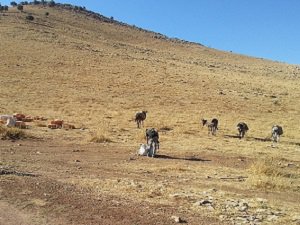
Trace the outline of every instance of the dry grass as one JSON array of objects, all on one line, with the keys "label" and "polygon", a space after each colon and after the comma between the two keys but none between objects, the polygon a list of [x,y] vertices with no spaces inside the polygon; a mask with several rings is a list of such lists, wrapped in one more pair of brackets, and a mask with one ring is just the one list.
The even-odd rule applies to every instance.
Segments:
[{"label": "dry grass", "polygon": [[[217,188],[233,194],[237,192],[248,193],[248,189],[262,192],[275,191],[281,196],[299,193],[300,180],[298,167],[282,167],[277,164],[282,158],[287,163],[299,164],[300,159],[299,155],[300,135],[299,129],[300,113],[300,68],[296,66],[233,54],[190,43],[185,44],[171,41],[153,38],[153,33],[140,31],[131,27],[98,21],[84,15],[54,8],[39,8],[32,6],[25,6],[25,10],[36,16],[34,24],[25,20],[25,15],[11,11],[1,18],[0,33],[1,52],[0,59],[1,80],[0,85],[0,114],[19,112],[31,115],[39,115],[49,118],[59,118],[86,129],[69,131],[55,130],[46,132],[41,123],[33,124],[35,135],[41,137],[54,136],[75,143],[89,142],[104,143],[110,142],[113,147],[124,147],[133,151],[138,148],[139,144],[145,142],[145,128],[156,127],[160,132],[160,154],[170,156],[180,156],[179,159],[152,161],[145,160],[130,164],[124,170],[139,173],[140,168],[149,168],[150,172],[164,174],[166,180],[175,179],[173,190],[167,189],[171,193],[178,189],[183,190],[195,188],[196,193],[205,188]],[[181,160],[187,155],[199,155],[199,152],[206,152],[209,160],[213,154],[222,154],[228,163],[216,158],[209,163],[191,165],[191,161]],[[219,119],[219,129],[216,137],[207,134],[207,129],[200,124],[200,118],[210,119],[215,117]],[[272,125],[276,123],[283,126],[284,134],[276,148],[272,148],[269,139]],[[129,192],[132,185],[124,183],[124,188],[108,181],[104,184],[98,181],[89,183],[91,189],[96,185],[100,191],[103,186],[109,191],[114,186],[124,193]],[[154,179],[141,184],[145,186],[145,193],[137,185],[136,191],[139,197],[151,196],[151,188],[155,190],[159,188]],[[137,129],[133,117],[138,110],[148,110],[147,118],[143,129]],[[242,121],[246,122],[250,129],[245,139],[241,140],[237,138],[236,124]],[[217,176],[248,175],[246,182],[238,184],[233,180],[220,181]],[[281,204],[295,206],[292,201],[286,200]],[[253,159],[257,160],[250,167],[247,163]],[[246,161],[237,161],[236,157],[243,157]],[[215,177],[206,181],[207,175]],[[48,17],[44,16],[46,11],[50,12]],[[187,182],[181,180],[191,179]]]},{"label": "dry grass", "polygon": [[34,121],[34,126],[39,127],[47,127],[47,123],[42,121]]},{"label": "dry grass", "polygon": [[299,186],[299,174],[293,174],[288,171],[284,167],[278,159],[268,157],[264,159],[259,159],[250,166],[249,170],[249,177],[247,180],[247,184],[251,187],[258,189],[264,190],[281,191],[300,191]]},{"label": "dry grass", "polygon": [[0,127],[0,136],[2,140],[10,139],[12,140],[23,139],[27,137],[29,137],[26,133],[26,132],[18,128],[9,128],[1,126]]},{"label": "dry grass", "polygon": [[109,136],[108,132],[104,129],[102,128],[98,128],[97,130],[92,132],[91,135],[90,139],[89,140],[90,142],[99,143],[107,143],[112,142],[112,140]]},{"label": "dry grass", "polygon": [[90,140],[90,142],[99,143],[107,143],[112,142],[112,140],[106,136],[105,135],[101,135],[100,133],[100,135],[96,134],[97,135],[93,135]]}]

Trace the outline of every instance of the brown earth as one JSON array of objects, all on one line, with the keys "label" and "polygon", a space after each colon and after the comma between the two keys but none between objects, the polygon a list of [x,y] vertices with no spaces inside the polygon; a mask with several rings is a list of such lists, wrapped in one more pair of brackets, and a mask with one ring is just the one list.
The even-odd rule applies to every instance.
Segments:
[{"label": "brown earth", "polygon": [[[25,130],[27,138],[15,141],[0,139],[0,224],[129,224],[175,224],[173,216],[178,216],[187,224],[300,224],[299,126],[300,116],[300,68],[297,66],[218,51],[197,44],[169,39],[161,35],[105,19],[95,18],[85,12],[77,12],[54,7],[25,6],[23,14],[12,7],[5,13],[0,13],[0,72],[0,114],[23,113],[27,115],[47,117],[48,121],[36,121],[28,123],[29,129]],[[136,152],[140,144],[144,142],[144,131],[145,127],[154,127],[160,130],[160,149],[156,158],[137,157]],[[200,126],[200,119],[217,117],[220,122],[217,136],[207,135],[207,128]],[[79,129],[69,130],[62,129],[52,130],[45,126],[56,117],[74,125]],[[276,122],[285,128],[280,143],[273,145],[270,140],[270,129]],[[137,129],[133,118],[137,110],[148,110],[144,128]],[[236,123],[244,121],[251,127],[244,140],[236,138]],[[29,22],[25,17],[30,12],[35,19]]]}]

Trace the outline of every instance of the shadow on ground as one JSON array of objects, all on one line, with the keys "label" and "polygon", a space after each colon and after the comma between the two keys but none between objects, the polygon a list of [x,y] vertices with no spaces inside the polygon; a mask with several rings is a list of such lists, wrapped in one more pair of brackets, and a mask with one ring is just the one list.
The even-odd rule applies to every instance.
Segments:
[{"label": "shadow on ground", "polygon": [[212,160],[206,159],[202,159],[194,156],[186,157],[179,157],[164,155],[156,155],[155,158],[164,159],[179,160],[195,161],[204,162],[208,162]]}]

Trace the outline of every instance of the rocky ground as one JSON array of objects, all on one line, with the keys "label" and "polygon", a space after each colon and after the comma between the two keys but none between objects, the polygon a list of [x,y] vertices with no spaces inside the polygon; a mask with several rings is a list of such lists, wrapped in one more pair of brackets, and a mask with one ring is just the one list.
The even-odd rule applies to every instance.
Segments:
[{"label": "rocky ground", "polygon": [[[238,186],[246,181],[247,177],[221,177],[217,174],[209,175],[207,171],[203,171],[202,177],[197,177],[193,171],[187,169],[187,165],[194,166],[214,167],[219,164],[241,168],[252,162],[246,158],[239,162],[235,157],[223,157],[218,153],[200,152],[201,158],[196,156],[178,155],[167,157],[168,153],[159,155],[155,158],[137,157],[130,147],[117,147],[112,144],[87,144],[83,145],[67,144],[62,144],[52,141],[38,140],[15,141],[1,141],[1,167],[0,172],[1,190],[0,205],[1,209],[0,224],[123,224],[173,224],[177,223],[196,224],[281,224],[284,220],[296,224],[300,224],[300,218],[294,209],[282,208],[272,202],[275,194],[241,190]],[[299,195],[289,196],[280,194],[283,199],[297,204]],[[229,182],[234,186],[226,186]]]}]

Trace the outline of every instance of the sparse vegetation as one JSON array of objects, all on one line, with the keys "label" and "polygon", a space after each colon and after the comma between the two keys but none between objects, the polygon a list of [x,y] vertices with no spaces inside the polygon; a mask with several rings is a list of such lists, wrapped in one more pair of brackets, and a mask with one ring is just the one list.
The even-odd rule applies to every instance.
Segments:
[{"label": "sparse vegetation", "polygon": [[18,10],[22,12],[24,8],[23,5],[19,4],[17,7]]},{"label": "sparse vegetation", "polygon": [[108,133],[107,130],[106,126],[107,126],[106,124],[102,124],[100,128],[96,129],[97,130],[93,132],[92,131],[91,136],[89,140],[90,142],[99,143],[107,143],[112,142],[111,138],[110,138]]},{"label": "sparse vegetation", "polygon": [[[70,130],[45,128],[47,121],[29,123],[31,130],[25,130],[25,137],[33,133],[35,137],[42,137],[42,141],[25,140],[16,144],[9,141],[0,141],[1,157],[0,165],[11,165],[23,171],[37,171],[41,175],[32,181],[32,190],[27,190],[30,180],[8,180],[4,191],[10,203],[17,202],[21,205],[30,198],[47,200],[43,208],[35,207],[37,214],[44,210],[49,217],[61,216],[79,224],[86,224],[85,218],[78,215],[77,208],[94,220],[96,224],[107,222],[106,217],[99,222],[94,214],[99,210],[91,210],[95,203],[108,204],[107,209],[121,211],[117,207],[127,207],[123,216],[133,224],[140,221],[131,221],[136,204],[141,206],[140,215],[156,218],[163,218],[167,211],[189,213],[185,218],[189,224],[198,224],[199,217],[214,217],[212,223],[217,221],[216,211],[222,215],[227,213],[228,219],[247,216],[257,219],[262,206],[251,204],[245,210],[242,199],[267,198],[266,206],[278,204],[286,213],[286,224],[292,224],[289,212],[298,213],[300,209],[298,201],[300,193],[299,148],[299,116],[300,70],[296,70],[294,66],[222,52],[195,44],[174,41],[161,34],[153,33],[111,20],[99,14],[58,3],[54,8],[36,6],[31,3],[23,9],[34,16],[37,23],[26,23],[19,18],[26,18],[16,13],[16,7],[6,16],[1,16],[0,41],[3,45],[0,56],[1,83],[0,114],[23,112],[29,115],[38,115],[53,119],[60,118],[75,124],[79,129]],[[136,152],[145,139],[145,129],[153,127],[159,130],[160,148],[156,158],[136,157]],[[208,135],[207,129],[200,124],[200,119],[218,117],[220,125],[216,136]],[[273,146],[270,140],[271,128],[276,123],[282,125],[286,131],[280,142]],[[236,123],[246,120],[250,129],[245,140],[237,139]],[[142,129],[137,129],[134,119],[135,112],[147,108],[149,112]],[[212,209],[201,206],[194,206],[195,202],[212,196]],[[222,205],[224,199],[240,199],[233,206]],[[144,201],[147,207],[151,205],[159,215],[155,216],[143,207]],[[61,202],[74,205],[61,212]],[[268,211],[260,224],[268,223],[267,219],[273,212]],[[7,135],[3,132],[5,138],[23,136],[18,134]],[[53,20],[45,19],[45,12],[49,12]],[[91,181],[90,186],[82,188],[86,180]],[[67,187],[74,187],[77,191],[71,192]],[[111,195],[115,202],[106,201]],[[274,224],[284,224],[279,220],[275,220]],[[280,105],[273,104],[278,98]],[[69,193],[68,199],[62,196]],[[95,201],[102,197],[104,201]]]},{"label": "sparse vegetation", "polygon": [[9,139],[13,140],[22,139],[28,137],[24,131],[18,128],[9,128],[1,126],[0,127],[0,136],[2,140],[6,140]]},{"label": "sparse vegetation", "polygon": [[27,15],[26,18],[27,20],[32,21],[34,20],[34,17],[31,15]]},{"label": "sparse vegetation", "polygon": [[35,121],[34,124],[36,127],[47,127],[47,123],[42,121]]},{"label": "sparse vegetation", "polygon": [[263,190],[277,190],[292,191],[297,189],[293,184],[295,176],[292,175],[285,172],[284,168],[279,165],[281,165],[280,161],[273,158],[268,157],[264,159],[259,159],[252,164],[249,169],[249,173],[250,175],[247,181],[248,184],[252,187]]},{"label": "sparse vegetation", "polygon": [[98,143],[107,143],[112,142],[111,139],[103,135],[93,135],[91,139],[90,140],[91,142]]}]

